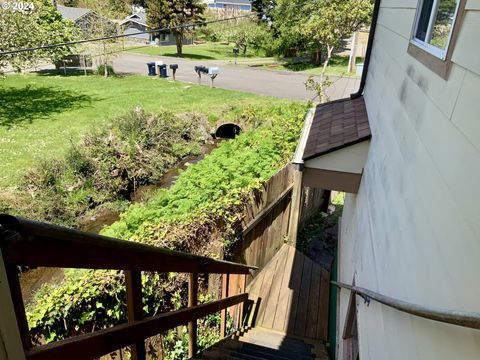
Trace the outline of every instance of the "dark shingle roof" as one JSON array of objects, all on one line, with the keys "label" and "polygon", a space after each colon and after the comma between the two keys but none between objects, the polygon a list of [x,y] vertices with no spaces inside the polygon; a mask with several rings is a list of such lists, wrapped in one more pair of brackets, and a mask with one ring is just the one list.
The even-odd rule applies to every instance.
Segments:
[{"label": "dark shingle roof", "polygon": [[303,159],[307,160],[353,145],[371,138],[371,132],[364,100],[363,96],[354,100],[349,99],[344,99],[322,104],[317,106],[305,148],[304,152]]},{"label": "dark shingle roof", "polygon": [[84,8],[69,7],[60,5],[59,6],[58,4],[57,9],[61,14],[63,19],[69,19],[75,22],[75,21],[92,11],[90,9]]}]

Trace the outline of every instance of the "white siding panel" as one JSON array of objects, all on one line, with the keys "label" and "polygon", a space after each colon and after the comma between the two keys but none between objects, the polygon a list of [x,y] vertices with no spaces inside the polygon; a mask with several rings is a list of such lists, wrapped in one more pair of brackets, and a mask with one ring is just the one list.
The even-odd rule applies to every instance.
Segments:
[{"label": "white siding panel", "polygon": [[452,57],[452,61],[479,75],[480,75],[480,11],[467,11],[458,38]]},{"label": "white siding panel", "polygon": [[327,154],[318,157],[305,162],[305,167],[317,169],[320,169],[358,174],[362,173],[368,153],[370,142],[367,140]]},{"label": "white siding panel", "polygon": [[[376,65],[376,69],[384,67],[388,70],[383,73],[391,74],[387,80],[390,85],[382,90],[382,104],[376,104],[375,108],[384,108],[382,118],[377,120],[384,126],[393,128],[393,136],[391,131],[372,125],[374,136],[394,137],[386,142],[391,145],[396,142],[401,150],[403,160],[387,155],[382,166],[388,169],[391,165],[402,169],[402,173],[383,174],[382,178],[391,186],[381,189],[386,196],[394,189],[405,190],[404,196],[414,193],[414,196],[406,201],[411,204],[417,202],[419,198],[434,190],[438,191],[425,199],[425,205],[444,210],[439,216],[447,214],[455,208],[455,220],[449,221],[447,216],[440,221],[434,218],[422,226],[428,230],[429,224],[433,230],[439,228],[437,222],[446,228],[438,235],[454,238],[465,236],[465,244],[475,240],[475,234],[480,235],[480,225],[477,205],[480,201],[480,192],[473,193],[480,178],[480,154],[455,127],[442,113],[425,98],[419,88],[407,77],[398,72],[392,71],[396,65],[391,61],[382,60]],[[468,225],[461,234],[455,228],[460,224],[465,224],[466,220]],[[395,208],[394,215],[404,219],[406,218]],[[410,180],[418,188],[406,189]],[[418,214],[412,221],[423,218],[423,214]],[[392,198],[388,203],[393,204],[398,202]],[[365,170],[364,178],[368,182],[368,175]],[[452,228],[444,222],[455,224]],[[402,184],[399,179],[407,179]],[[456,243],[447,241],[447,245]],[[396,224],[389,224],[396,229]],[[464,250],[460,249],[460,257]],[[454,253],[459,251],[449,249]],[[374,153],[373,146],[370,153]],[[383,51],[379,55],[383,54],[388,58]],[[480,256],[476,251],[475,256]],[[388,154],[393,152],[389,149]]]},{"label": "white siding panel", "polygon": [[476,148],[480,150],[480,76],[471,73],[465,80],[464,85],[460,93],[456,107],[452,117],[454,123]]},{"label": "white siding panel", "polygon": [[480,0],[468,0],[466,5],[466,9],[469,10],[480,10]]},{"label": "white siding panel", "polygon": [[[451,117],[466,73],[465,69],[459,66],[453,65],[448,81],[444,80],[407,53],[408,41],[402,37],[390,31],[381,25],[375,39],[375,43],[383,48],[381,52],[385,56],[382,61],[394,62],[397,67],[392,67],[390,71],[400,74],[400,82],[406,76],[410,77],[417,85],[425,95],[429,97],[432,101],[442,112],[447,118]],[[423,95],[414,102],[423,102]]]},{"label": "white siding panel", "polygon": [[392,8],[416,8],[418,3],[418,0],[382,0],[381,3],[381,7]]},{"label": "white siding panel", "polygon": [[[396,26],[389,23],[389,28],[382,25],[378,27],[365,94],[373,137],[359,193],[346,199],[342,224],[341,251],[342,281],[350,282],[355,272],[357,284],[396,298],[424,305],[457,310],[480,311],[480,287],[471,285],[478,282],[480,250],[480,193],[477,189],[480,182],[480,123],[478,115],[480,111],[480,78],[462,67],[454,65],[448,82],[441,79],[406,53],[407,39],[390,29]],[[454,358],[470,360],[478,359],[480,352],[480,332],[413,317],[374,303],[367,307],[363,302],[358,301],[359,334],[361,358],[376,360],[384,359],[445,360]]]},{"label": "white siding panel", "polygon": [[393,8],[381,8],[379,15],[378,24],[380,24],[401,36],[406,39],[410,39],[412,33],[412,29],[415,16],[415,9],[405,9],[401,8],[397,9]]}]

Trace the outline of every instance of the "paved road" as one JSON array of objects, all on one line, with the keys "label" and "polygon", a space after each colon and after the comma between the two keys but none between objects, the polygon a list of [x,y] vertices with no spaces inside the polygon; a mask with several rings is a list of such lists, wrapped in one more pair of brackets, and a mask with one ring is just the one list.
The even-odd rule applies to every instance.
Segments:
[{"label": "paved road", "polygon": [[[167,64],[177,63],[179,67],[176,78],[181,81],[197,83],[198,79],[193,69],[196,65],[215,66],[220,67],[220,74],[215,81],[215,87],[248,92],[288,99],[301,100],[311,99],[316,95],[312,92],[306,91],[304,84],[308,75],[299,73],[265,70],[234,65],[224,61],[217,61],[193,60],[135,54],[129,53],[124,53],[114,61],[115,72],[143,74],[147,73],[147,62],[160,60]],[[359,79],[330,77],[334,84],[327,92],[332,100],[347,97],[359,88]],[[208,85],[210,80],[207,76],[202,79],[203,84]]]}]

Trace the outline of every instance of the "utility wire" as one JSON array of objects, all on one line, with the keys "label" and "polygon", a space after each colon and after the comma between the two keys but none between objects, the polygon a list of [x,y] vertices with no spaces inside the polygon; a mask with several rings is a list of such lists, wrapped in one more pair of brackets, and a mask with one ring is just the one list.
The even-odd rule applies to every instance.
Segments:
[{"label": "utility wire", "polygon": [[192,27],[208,25],[209,24],[224,22],[248,17],[257,16],[257,13],[251,13],[253,14],[244,15],[222,19],[213,20],[182,25],[171,27],[158,28],[158,29],[142,31],[129,34],[115,35],[97,38],[73,41],[61,43],[43,45],[41,46],[29,48],[23,48],[15,50],[4,51],[0,52],[0,56],[2,56],[34,51],[59,47],[99,41],[109,40],[128,37],[138,35],[145,34],[158,33],[175,30],[182,29],[187,29]]}]

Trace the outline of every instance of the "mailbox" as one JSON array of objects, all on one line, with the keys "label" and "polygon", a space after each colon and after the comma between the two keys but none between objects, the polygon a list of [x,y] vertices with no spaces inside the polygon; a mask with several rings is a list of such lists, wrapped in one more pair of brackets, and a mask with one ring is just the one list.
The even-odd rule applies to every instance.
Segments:
[{"label": "mailbox", "polygon": [[240,52],[239,48],[233,48],[233,52],[234,56],[238,56],[239,54],[239,50]]},{"label": "mailbox", "polygon": [[212,67],[208,69],[208,74],[211,75],[218,75],[219,73],[219,68],[217,67]]},{"label": "mailbox", "polygon": [[209,70],[207,67],[203,66],[195,66],[195,68],[194,69],[196,73],[200,76],[202,73],[207,74],[208,74]]}]

